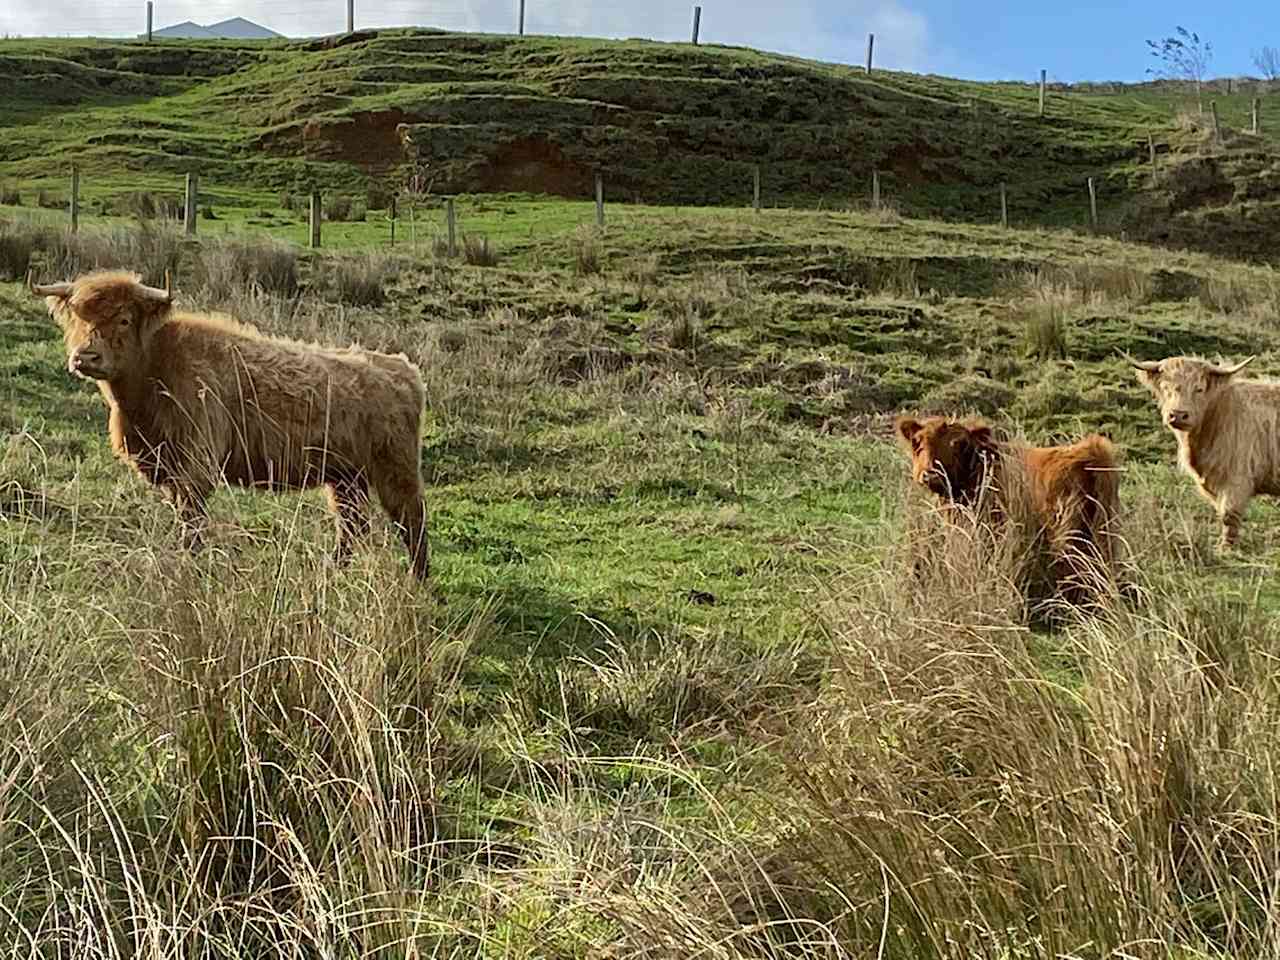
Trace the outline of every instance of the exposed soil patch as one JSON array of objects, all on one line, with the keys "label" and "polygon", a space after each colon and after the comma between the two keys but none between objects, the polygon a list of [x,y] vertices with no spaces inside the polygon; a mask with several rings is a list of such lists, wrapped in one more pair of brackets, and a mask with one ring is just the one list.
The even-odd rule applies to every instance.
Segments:
[{"label": "exposed soil patch", "polygon": [[527,137],[512,141],[500,147],[479,170],[476,178],[480,190],[493,192],[510,191],[539,193],[569,197],[580,197],[589,193],[593,183],[592,173],[586,166],[567,159],[558,145],[540,138]]},{"label": "exposed soil patch", "polygon": [[303,150],[308,159],[334,160],[351,163],[369,172],[380,172],[388,170],[404,161],[405,155],[399,129],[401,125],[419,122],[419,118],[398,109],[389,109],[355,114],[334,120],[322,121],[309,121],[302,129]]}]

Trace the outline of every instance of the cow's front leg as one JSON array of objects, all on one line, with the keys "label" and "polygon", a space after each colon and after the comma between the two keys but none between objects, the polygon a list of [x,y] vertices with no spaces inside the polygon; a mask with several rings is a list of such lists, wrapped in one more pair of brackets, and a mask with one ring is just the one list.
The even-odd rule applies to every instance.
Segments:
[{"label": "cow's front leg", "polygon": [[1235,549],[1239,542],[1240,530],[1248,503],[1251,497],[1251,491],[1243,487],[1222,493],[1218,498],[1217,509],[1222,529],[1219,549],[1223,552],[1229,552]]}]

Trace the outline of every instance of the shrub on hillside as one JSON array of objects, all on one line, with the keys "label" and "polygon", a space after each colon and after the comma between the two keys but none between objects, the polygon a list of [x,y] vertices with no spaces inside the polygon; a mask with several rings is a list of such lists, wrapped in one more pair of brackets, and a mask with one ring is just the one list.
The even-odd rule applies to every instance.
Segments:
[{"label": "shrub on hillside", "polygon": [[344,194],[335,194],[324,199],[324,216],[326,220],[333,222],[356,222],[366,220],[367,210],[363,201]]},{"label": "shrub on hillside", "polygon": [[382,184],[373,181],[366,189],[366,206],[368,210],[388,210],[394,198],[393,190]]}]

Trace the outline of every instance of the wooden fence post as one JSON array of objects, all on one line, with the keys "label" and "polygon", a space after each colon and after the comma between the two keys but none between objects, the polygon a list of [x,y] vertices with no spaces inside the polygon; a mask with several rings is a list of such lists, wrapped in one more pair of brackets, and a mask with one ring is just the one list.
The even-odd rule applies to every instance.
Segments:
[{"label": "wooden fence post", "polygon": [[1216,145],[1221,145],[1223,141],[1216,100],[1210,103],[1213,126],[1214,140]]},{"label": "wooden fence post", "polygon": [[310,195],[309,214],[310,231],[309,244],[312,249],[318,249],[321,245],[322,203],[320,191],[313,191]]},{"label": "wooden fence post", "polygon": [[73,233],[78,232],[79,218],[79,185],[80,179],[78,166],[73,164],[71,172],[71,191],[69,205],[70,228]]},{"label": "wooden fence post", "polygon": [[457,256],[456,233],[456,217],[455,206],[453,198],[447,198],[445,202],[446,204],[446,212],[448,243],[448,256],[453,257]]},{"label": "wooden fence post", "polygon": [[701,5],[695,5],[694,9],[692,33],[692,43],[696,46],[699,42],[700,28],[700,24],[702,9]]},{"label": "wooden fence post", "polygon": [[753,166],[753,211],[759,212],[761,205],[761,169],[758,163]]},{"label": "wooden fence post", "polygon": [[526,0],[520,0],[519,4],[518,25],[518,31],[519,35],[523,36],[525,31],[525,22]]},{"label": "wooden fence post", "polygon": [[1149,157],[1152,175],[1153,184],[1157,181],[1158,175],[1158,166],[1156,146],[1153,135],[1149,130],[1148,135],[1148,141]]},{"label": "wooden fence post", "polygon": [[1007,186],[1005,182],[1001,182],[1000,187],[1001,219],[1002,227],[1007,228],[1009,224],[1008,217],[1007,190]]},{"label": "wooden fence post", "polygon": [[1097,231],[1098,226],[1097,200],[1096,195],[1095,181],[1093,177],[1088,177],[1088,187],[1090,199],[1090,220],[1093,231]]},{"label": "wooden fence post", "polygon": [[354,32],[354,0],[347,0],[347,33],[349,34]]},{"label": "wooden fence post", "polygon": [[872,186],[872,208],[878,210],[881,206],[881,199],[880,182],[878,170],[873,169]]},{"label": "wooden fence post", "polygon": [[187,236],[195,236],[197,229],[197,219],[196,215],[198,186],[198,176],[194,173],[188,173],[186,177],[185,192],[184,229]]},{"label": "wooden fence post", "polygon": [[1047,70],[1041,69],[1040,73],[1039,92],[1039,107],[1038,114],[1041,118],[1045,116],[1046,100],[1046,92]]},{"label": "wooden fence post", "polygon": [[147,43],[151,43],[153,39],[153,0],[147,0],[146,9],[146,37]]},{"label": "wooden fence post", "polygon": [[390,225],[390,246],[394,247],[395,243],[395,239],[397,212],[397,204],[394,196],[389,199],[388,218]]},{"label": "wooden fence post", "polygon": [[596,221],[599,228],[603,229],[605,224],[603,174],[598,171],[595,176]]},{"label": "wooden fence post", "polygon": [[866,72],[869,76],[872,73],[874,44],[875,37],[874,33],[869,33],[868,40],[866,62]]},{"label": "wooden fence post", "polygon": [[1259,113],[1260,109],[1260,99],[1255,97],[1252,101],[1252,133],[1255,135],[1261,134]]}]

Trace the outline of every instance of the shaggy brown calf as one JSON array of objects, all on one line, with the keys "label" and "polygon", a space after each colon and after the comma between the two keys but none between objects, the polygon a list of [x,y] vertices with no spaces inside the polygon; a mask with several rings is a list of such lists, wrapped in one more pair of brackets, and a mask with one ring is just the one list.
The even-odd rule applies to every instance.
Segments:
[{"label": "shaggy brown calf", "polygon": [[185,543],[199,549],[207,499],[219,482],[278,492],[326,485],[339,525],[336,559],[346,560],[356,539],[369,529],[367,510],[371,485],[402,535],[418,578],[428,577],[429,558],[419,459],[423,385],[417,369],[405,358],[357,349],[329,349],[266,336],[231,319],[174,311],[171,291],[143,286],[136,274],[104,271],[87,274],[72,282],[28,286],[46,299],[50,313],[63,329],[70,372],[96,382],[108,406],[112,449],[173,500],[183,524]]},{"label": "shaggy brown calf", "polygon": [[922,420],[901,416],[896,423],[898,435],[911,456],[913,480],[950,505],[977,506],[981,496],[992,495],[992,517],[1000,523],[1010,511],[1008,500],[1015,486],[1024,490],[1052,555],[1055,575],[1067,599],[1076,600],[1091,590],[1090,566],[1113,572],[1117,553],[1113,524],[1119,512],[1119,472],[1114,445],[1100,435],[1089,435],[1072,444],[1052,447],[1033,447],[996,441],[991,426],[980,421],[965,423],[939,416]]},{"label": "shaggy brown calf", "polygon": [[1177,438],[1179,465],[1194,479],[1201,494],[1214,506],[1222,525],[1221,547],[1228,550],[1236,544],[1247,503],[1255,494],[1280,495],[1280,383],[1234,378],[1254,357],[1230,367],[1221,367],[1195,358],[1175,357],[1153,362],[1128,361],[1136,368],[1138,380],[1151,390],[1161,410],[1162,419]]}]

